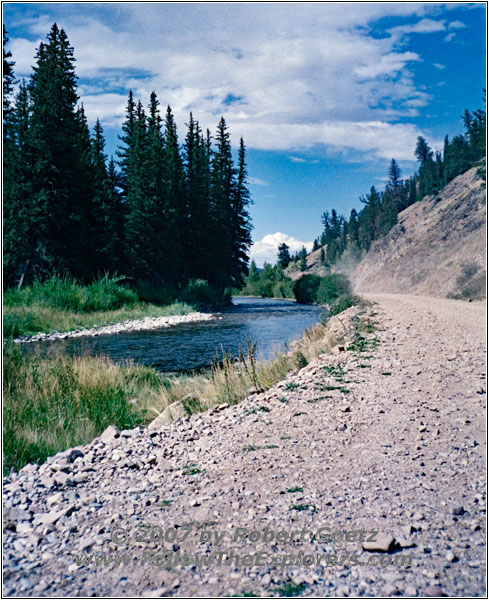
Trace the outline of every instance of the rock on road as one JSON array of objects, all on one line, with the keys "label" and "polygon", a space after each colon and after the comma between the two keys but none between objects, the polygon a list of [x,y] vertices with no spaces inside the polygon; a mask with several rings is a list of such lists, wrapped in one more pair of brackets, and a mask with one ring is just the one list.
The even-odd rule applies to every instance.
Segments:
[{"label": "rock on road", "polygon": [[[485,308],[484,304],[413,296],[367,294],[366,298],[376,303],[363,310],[364,335],[342,351],[324,355],[267,392],[252,395],[237,406],[216,409],[177,422],[158,431],[130,431],[112,439],[112,432],[81,449],[82,457],[67,453],[39,467],[31,465],[5,480],[4,596],[143,596],[210,597],[236,594],[330,596],[485,596],[485,401]],[[76,565],[76,555],[113,556],[115,551],[132,556],[130,566]],[[167,563],[166,568],[154,558],[166,551],[169,556],[212,555],[209,565]],[[296,563],[247,565],[238,561],[262,551],[274,556],[292,556]],[[348,539],[340,533],[335,540],[311,539],[309,534],[327,527],[333,532],[357,532]],[[360,541],[361,531],[379,531],[373,545]],[[326,562],[333,556],[357,556],[356,562],[346,558],[338,566]],[[256,534],[233,541],[237,527]],[[142,530],[151,532],[153,539],[135,540]],[[374,556],[374,563],[399,561],[386,567],[366,564]],[[116,529],[124,534],[117,544],[110,540]],[[265,528],[274,533],[274,540],[263,539]],[[314,565],[303,565],[305,555],[314,557]],[[346,321],[356,309],[350,309],[338,318]],[[205,526],[213,538],[202,536]],[[148,531],[141,524],[154,525]]]}]

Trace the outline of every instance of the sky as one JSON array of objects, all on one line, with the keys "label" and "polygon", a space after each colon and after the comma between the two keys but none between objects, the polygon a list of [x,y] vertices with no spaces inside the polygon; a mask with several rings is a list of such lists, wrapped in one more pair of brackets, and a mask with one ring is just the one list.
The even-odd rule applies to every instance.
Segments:
[{"label": "sky", "polygon": [[286,242],[294,253],[304,245],[309,249],[321,230],[321,213],[334,208],[347,217],[352,208],[361,209],[360,197],[374,185],[382,189],[391,157],[397,160],[406,178],[417,168],[413,153],[418,135],[424,136],[433,149],[442,149],[444,136],[462,133],[461,113],[482,107],[486,76],[485,3],[276,3],[3,3],[3,20],[8,30],[17,79],[30,77],[36,49],[56,21],[66,32],[75,52],[80,97],[91,125],[100,117],[107,139],[107,153],[115,153],[129,90],[147,106],[151,90],[156,92],[162,106],[171,105],[183,141],[189,113],[213,133],[221,115],[227,120],[234,148],[243,136],[247,150],[254,244],[250,253],[260,267],[265,260],[275,263],[278,243]]}]

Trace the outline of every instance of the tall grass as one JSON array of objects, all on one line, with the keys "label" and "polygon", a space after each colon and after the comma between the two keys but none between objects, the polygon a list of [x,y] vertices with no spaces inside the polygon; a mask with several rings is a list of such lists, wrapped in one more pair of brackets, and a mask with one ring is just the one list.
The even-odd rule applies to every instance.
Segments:
[{"label": "tall grass", "polygon": [[137,319],[178,314],[187,314],[195,309],[186,303],[178,302],[164,306],[153,305],[141,301],[135,291],[122,285],[122,278],[105,276],[85,287],[71,277],[54,276],[44,282],[35,281],[33,285],[20,290],[10,289],[4,293],[4,337],[30,335],[41,332],[62,331],[112,324],[129,319]]},{"label": "tall grass", "polygon": [[4,432],[4,469],[19,468],[29,462],[43,462],[47,457],[67,448],[89,442],[111,424],[115,424],[122,428],[131,428],[149,421],[148,408],[152,396],[158,396],[165,385],[164,378],[151,368],[130,364],[118,365],[105,358],[88,356],[75,358],[67,356],[45,358],[24,356],[14,345],[7,345],[4,349],[4,397],[3,406]]}]

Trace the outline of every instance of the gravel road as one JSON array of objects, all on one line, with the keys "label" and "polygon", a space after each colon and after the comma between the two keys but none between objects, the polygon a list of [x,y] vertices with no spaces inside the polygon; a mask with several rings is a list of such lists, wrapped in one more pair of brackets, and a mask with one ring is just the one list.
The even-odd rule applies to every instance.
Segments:
[{"label": "gravel road", "polygon": [[[364,332],[356,335],[265,393],[254,394],[237,406],[220,408],[176,422],[158,431],[108,432],[78,452],[66,452],[40,467],[31,465],[4,481],[4,596],[210,597],[252,594],[259,596],[302,595],[310,597],[485,596],[485,451],[485,308],[484,304],[414,296],[366,295],[373,303],[360,314]],[[332,322],[332,328],[352,330],[357,309],[350,309]]]}]

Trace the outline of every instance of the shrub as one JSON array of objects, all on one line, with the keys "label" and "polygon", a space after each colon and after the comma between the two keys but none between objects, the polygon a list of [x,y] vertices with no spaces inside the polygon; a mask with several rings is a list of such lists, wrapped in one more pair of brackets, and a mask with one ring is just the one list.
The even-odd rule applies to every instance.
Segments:
[{"label": "shrub", "polygon": [[322,278],[317,292],[316,301],[322,304],[330,304],[336,300],[341,296],[351,293],[351,287],[348,278],[343,274],[339,273],[335,273]]},{"label": "shrub", "polygon": [[319,286],[321,282],[321,278],[316,275],[308,274],[295,281],[293,285],[293,291],[297,302],[305,304],[310,304],[315,302]]},{"label": "shrub", "polygon": [[357,305],[360,301],[360,299],[357,295],[346,294],[341,296],[331,305],[327,311],[328,317],[338,314],[346,310],[352,306]]}]

